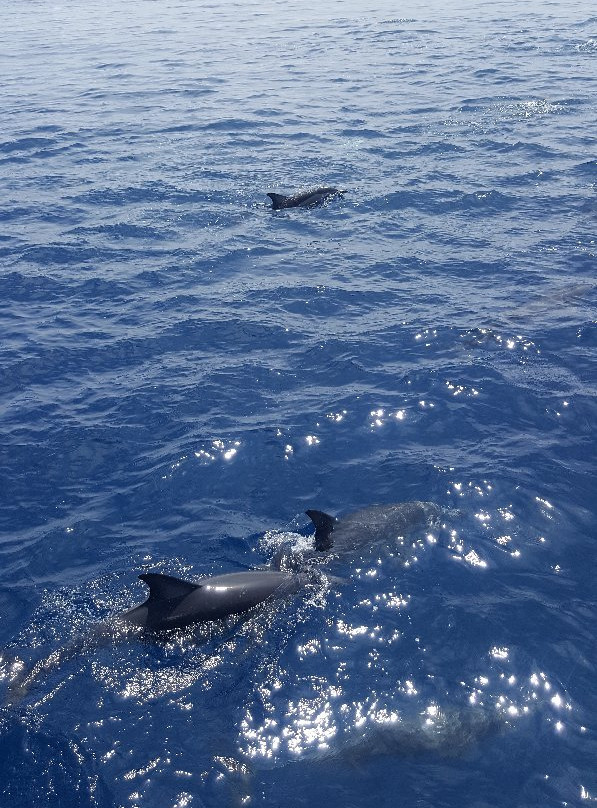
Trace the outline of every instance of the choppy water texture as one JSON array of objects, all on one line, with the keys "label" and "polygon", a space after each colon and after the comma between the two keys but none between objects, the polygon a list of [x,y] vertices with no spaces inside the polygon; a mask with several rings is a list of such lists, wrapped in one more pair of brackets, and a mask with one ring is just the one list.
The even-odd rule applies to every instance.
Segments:
[{"label": "choppy water texture", "polygon": [[[264,806],[576,806],[597,798],[595,532],[595,137],[597,26],[593,2],[394,4],[155,1],[5,0],[0,11],[0,254],[1,258],[0,627],[2,694],[19,665],[28,666],[144,596],[137,574],[152,568],[193,578],[265,564],[281,547],[306,548],[312,533],[305,508],[342,514],[377,503],[428,500],[447,510],[444,525],[334,560],[327,568],[347,580],[339,589],[322,585],[234,626],[152,642],[98,643],[47,672],[23,702],[0,712],[0,806],[176,807],[250,804]],[[266,195],[324,184],[348,189],[345,198],[318,209],[271,212]]]}]

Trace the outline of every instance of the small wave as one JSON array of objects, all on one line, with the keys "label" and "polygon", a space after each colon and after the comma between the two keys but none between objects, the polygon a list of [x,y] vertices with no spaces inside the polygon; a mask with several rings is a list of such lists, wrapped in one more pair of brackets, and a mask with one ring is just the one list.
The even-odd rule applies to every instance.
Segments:
[{"label": "small wave", "polygon": [[517,153],[515,152],[525,153],[534,158],[552,158],[558,155],[557,149],[540,144],[528,141],[505,142],[505,141],[484,140],[479,142],[479,146],[487,150],[500,153]]},{"label": "small wave", "polygon": [[136,203],[169,202],[178,204],[182,203],[207,202],[213,203],[218,201],[227,202],[230,198],[230,193],[215,190],[211,191],[206,191],[198,189],[185,189],[170,185],[157,183],[137,186],[130,186],[119,188],[99,188],[74,196],[73,200],[80,204],[84,204],[111,207],[109,206],[123,207]]},{"label": "small wave", "polygon": [[228,132],[235,132],[247,130],[254,130],[258,124],[254,119],[231,118],[223,118],[216,121],[206,123],[202,126],[204,131]]},{"label": "small wave", "polygon": [[575,49],[578,53],[582,53],[593,54],[597,53],[597,39],[590,39],[582,43],[575,45]]},{"label": "small wave", "polygon": [[511,210],[515,207],[516,201],[513,197],[492,189],[487,191],[477,191],[469,193],[464,193],[457,191],[400,191],[386,196],[384,201],[388,208],[395,210],[415,209],[431,215],[439,215],[454,212],[468,211],[479,216],[496,214]]},{"label": "small wave", "polygon": [[27,137],[0,143],[0,153],[8,154],[13,152],[30,151],[40,149],[46,149],[57,144],[57,140],[53,138],[37,137]]},{"label": "small wave", "polygon": [[172,230],[164,230],[148,226],[137,225],[130,223],[119,223],[110,225],[101,225],[94,227],[78,227],[69,232],[73,234],[90,235],[94,234],[103,235],[117,239],[134,239],[132,240],[146,239],[154,241],[163,241],[175,238],[178,234]]},{"label": "small wave", "polygon": [[123,253],[109,248],[105,246],[101,248],[76,243],[66,244],[55,243],[55,244],[29,246],[22,250],[21,258],[28,262],[43,266],[50,264],[57,265],[88,265],[98,261],[119,259],[117,256],[124,257]]},{"label": "small wave", "polygon": [[22,207],[17,206],[13,207],[7,208],[0,210],[0,221],[6,222],[17,221],[21,220],[26,217],[34,214],[37,215],[39,211],[37,209],[30,207]]},{"label": "small wave", "polygon": [[579,163],[573,167],[572,171],[577,174],[584,175],[597,180],[597,160],[589,160]]}]

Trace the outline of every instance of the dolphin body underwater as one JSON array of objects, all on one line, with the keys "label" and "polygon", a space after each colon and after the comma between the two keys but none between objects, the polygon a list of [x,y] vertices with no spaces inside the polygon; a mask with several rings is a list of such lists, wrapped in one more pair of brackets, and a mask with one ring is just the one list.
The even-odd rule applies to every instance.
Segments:
[{"label": "dolphin body underwater", "polygon": [[306,510],[315,527],[315,550],[319,552],[349,553],[362,547],[382,543],[395,544],[410,532],[419,528],[437,526],[445,510],[432,502],[410,501],[387,505],[376,505],[368,507],[342,517],[337,518],[318,510]]},{"label": "dolphin body underwater", "polygon": [[[63,664],[82,653],[89,652],[113,642],[142,634],[157,634],[198,624],[222,620],[228,617],[241,615],[268,601],[284,598],[295,593],[316,580],[312,574],[265,570],[251,570],[243,572],[231,573],[200,579],[196,582],[190,582],[172,576],[155,573],[146,573],[139,576],[149,587],[149,595],[144,602],[127,611],[94,625],[87,634],[74,637],[71,641],[35,663],[29,671],[15,669],[17,673],[9,684],[8,705],[15,705],[27,696],[32,687]],[[0,663],[5,661],[0,653]]]},{"label": "dolphin body underwater", "polygon": [[341,196],[346,192],[333,187],[318,187],[318,188],[288,196],[276,193],[268,193],[267,196],[269,196],[272,202],[272,209],[275,210],[297,207],[313,207],[321,204],[333,198]]}]

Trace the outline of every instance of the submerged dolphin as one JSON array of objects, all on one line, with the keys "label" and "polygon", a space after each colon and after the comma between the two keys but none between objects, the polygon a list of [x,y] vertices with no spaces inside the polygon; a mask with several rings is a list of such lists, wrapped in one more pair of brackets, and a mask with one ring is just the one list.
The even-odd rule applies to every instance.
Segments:
[{"label": "submerged dolphin", "polygon": [[[348,767],[358,770],[364,765],[377,759],[397,760],[409,757],[420,758],[428,754],[432,760],[460,758],[487,739],[512,727],[499,708],[489,706],[457,705],[444,707],[433,703],[417,714],[395,715],[389,720],[366,719],[360,716],[357,722],[345,728],[338,727],[336,733],[324,744],[305,747],[299,756],[293,748],[290,766],[300,768],[307,778],[324,778],[327,783],[344,774]],[[237,745],[226,754],[215,755],[213,761],[217,772],[226,777],[230,795],[234,800],[233,805],[242,805],[255,800],[260,772],[274,767],[288,765],[288,753],[284,754],[289,745],[288,726],[278,739],[280,745],[260,753],[253,749],[249,755]],[[292,774],[296,781],[300,781],[301,774]]]},{"label": "submerged dolphin", "polygon": [[438,505],[430,502],[412,501],[396,504],[371,506],[339,518],[337,518],[318,510],[307,510],[306,513],[315,524],[315,550],[324,552],[332,549],[336,552],[351,552],[361,547],[383,542],[395,542],[413,530],[427,526],[431,527],[435,525],[444,512]]},{"label": "submerged dolphin", "polygon": [[272,209],[276,210],[295,207],[312,207],[323,203],[335,197],[344,195],[345,191],[332,187],[318,187],[318,188],[288,196],[275,193],[267,193],[272,201]]},{"label": "submerged dolphin", "polygon": [[255,570],[243,572],[232,573],[201,579],[196,584],[167,575],[152,573],[143,574],[138,577],[149,586],[149,595],[146,601],[121,615],[118,619],[129,625],[138,626],[149,631],[161,631],[173,628],[182,628],[195,623],[217,620],[243,613],[270,598],[279,598],[295,592],[306,585],[309,579],[306,575],[287,573],[270,570]]}]

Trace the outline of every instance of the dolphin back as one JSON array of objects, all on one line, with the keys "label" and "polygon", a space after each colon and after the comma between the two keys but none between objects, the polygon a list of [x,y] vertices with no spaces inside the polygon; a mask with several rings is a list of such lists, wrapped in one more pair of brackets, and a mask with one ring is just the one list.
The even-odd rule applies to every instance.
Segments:
[{"label": "dolphin back", "polygon": [[315,550],[322,552],[329,550],[333,545],[333,539],[331,535],[337,520],[336,518],[324,512],[316,510],[307,510],[306,514],[312,521],[316,529],[315,534]]},{"label": "dolphin back", "polygon": [[392,545],[400,538],[415,530],[436,525],[443,513],[442,508],[431,502],[411,501],[386,505],[376,505],[336,518],[321,511],[310,510],[306,512],[315,525],[315,550],[322,551],[347,552],[366,546],[384,542]]},{"label": "dolphin back", "polygon": [[323,204],[328,200],[343,195],[346,191],[331,187],[325,186],[298,193],[291,196],[287,196],[275,193],[268,193],[267,195],[272,201],[272,209],[277,210],[285,208],[300,207],[312,207]]},{"label": "dolphin back", "polygon": [[146,601],[121,615],[123,621],[150,631],[159,631],[175,628],[181,628],[197,623],[221,619],[246,612],[271,597],[279,598],[292,593],[304,586],[305,582],[301,575],[271,570],[249,570],[244,572],[230,573],[202,579],[195,583],[156,573],[149,573],[139,576],[149,587],[149,595]]},{"label": "dolphin back", "polygon": [[284,195],[275,193],[268,193],[267,196],[271,199],[272,203],[272,209],[276,210],[281,209],[287,206],[288,197]]},{"label": "dolphin back", "polygon": [[149,599],[160,600],[169,600],[180,599],[190,594],[200,587],[200,585],[167,575],[155,573],[147,573],[139,575],[139,579],[145,582],[149,588]]}]

